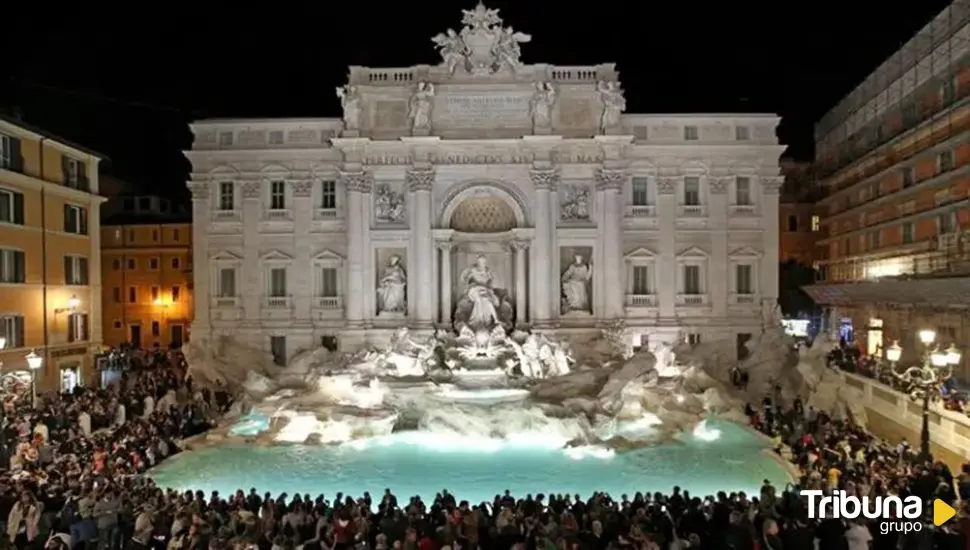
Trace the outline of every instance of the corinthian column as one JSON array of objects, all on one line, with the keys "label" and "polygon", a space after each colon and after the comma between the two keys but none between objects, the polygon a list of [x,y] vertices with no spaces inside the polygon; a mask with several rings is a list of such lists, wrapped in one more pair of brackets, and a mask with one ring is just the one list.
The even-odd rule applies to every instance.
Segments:
[{"label": "corinthian column", "polygon": [[435,180],[434,170],[411,168],[406,175],[410,196],[411,227],[413,257],[409,261],[409,284],[415,284],[414,298],[416,302],[415,313],[417,326],[430,327],[434,320],[433,287],[435,280],[433,269],[434,257],[431,211],[431,190]]},{"label": "corinthian column", "polygon": [[451,253],[452,243],[448,242],[442,242],[437,244],[441,252],[441,256],[439,265],[441,273],[441,287],[439,292],[441,303],[441,323],[450,327],[452,323],[452,257]]},{"label": "corinthian column", "polygon": [[601,168],[596,173],[596,187],[601,216],[598,222],[602,264],[594,273],[600,273],[602,283],[599,287],[603,293],[602,300],[593,299],[603,305],[601,311],[604,318],[613,319],[623,317],[624,313],[623,300],[623,282],[622,233],[623,207],[621,199],[621,189],[627,178],[625,170]]},{"label": "corinthian column", "polygon": [[515,253],[515,301],[516,305],[515,320],[516,326],[520,327],[528,323],[527,305],[526,252],[528,248],[528,243],[521,241],[514,241],[511,246]]},{"label": "corinthian column", "polygon": [[346,207],[347,253],[346,292],[344,296],[345,318],[349,328],[361,328],[365,318],[365,271],[365,229],[363,225],[366,219],[364,210],[369,207],[363,199],[363,194],[369,192],[372,184],[369,175],[364,172],[346,172],[340,174],[346,193]]},{"label": "corinthian column", "polygon": [[553,169],[534,169],[529,172],[535,191],[535,229],[532,250],[532,291],[530,292],[532,308],[532,322],[536,325],[549,324],[552,319],[552,304],[558,302],[558,293],[553,280],[554,274],[552,263],[554,258],[558,258],[558,251],[553,249],[553,234],[556,228],[554,213],[551,208],[551,192],[558,184],[559,174]]}]

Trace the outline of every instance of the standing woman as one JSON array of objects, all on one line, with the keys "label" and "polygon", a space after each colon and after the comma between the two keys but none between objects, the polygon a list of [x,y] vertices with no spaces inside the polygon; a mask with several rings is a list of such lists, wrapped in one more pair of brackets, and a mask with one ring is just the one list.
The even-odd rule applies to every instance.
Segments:
[{"label": "standing woman", "polygon": [[26,548],[32,545],[39,533],[38,527],[41,514],[41,506],[30,492],[24,491],[11,510],[7,522],[7,536],[16,548]]}]

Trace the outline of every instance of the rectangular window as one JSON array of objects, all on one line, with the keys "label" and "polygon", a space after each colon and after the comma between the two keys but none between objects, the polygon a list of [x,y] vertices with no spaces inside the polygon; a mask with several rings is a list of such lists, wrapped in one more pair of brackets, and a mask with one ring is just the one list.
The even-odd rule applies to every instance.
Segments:
[{"label": "rectangular window", "polygon": [[154,303],[158,301],[160,296],[159,287],[155,286],[152,286],[150,290],[151,300]]},{"label": "rectangular window", "polygon": [[699,345],[701,342],[701,335],[698,333],[688,333],[686,339],[686,344],[693,346]]},{"label": "rectangular window", "polygon": [[909,166],[905,167],[901,170],[902,184],[902,188],[907,188],[911,186],[915,183],[915,171],[913,167]]},{"label": "rectangular window", "polygon": [[812,215],[811,218],[811,231],[816,232],[820,231],[820,217],[817,215]]},{"label": "rectangular window", "polygon": [[64,280],[66,285],[79,286],[85,286],[89,284],[88,258],[79,256],[68,255],[64,257]]},{"label": "rectangular window", "polygon": [[230,181],[219,182],[219,210],[226,211],[233,211],[235,208],[234,183]]},{"label": "rectangular window", "polygon": [[946,234],[955,233],[957,224],[955,212],[947,212],[949,213],[944,213],[937,216],[937,222],[938,234]]},{"label": "rectangular window", "polygon": [[127,262],[127,270],[131,271],[136,269],[136,262],[135,258],[128,258],[126,264]]},{"label": "rectangular window", "polygon": [[752,265],[736,265],[736,293],[740,295],[749,295],[754,294],[753,290],[752,269]]},{"label": "rectangular window", "polygon": [[700,178],[695,176],[689,176],[684,178],[684,206],[700,206]]},{"label": "rectangular window", "polygon": [[151,332],[153,337],[158,337],[160,334],[160,323],[157,321],[152,321],[151,326]]},{"label": "rectangular window", "polygon": [[24,317],[20,315],[6,315],[0,317],[0,333],[5,339],[5,345],[4,349],[13,349],[26,347],[25,338],[25,328]]},{"label": "rectangular window", "polygon": [[114,287],[113,288],[113,299],[114,303],[122,303],[122,291],[121,287],[116,286]]},{"label": "rectangular window", "polygon": [[86,167],[84,163],[78,160],[66,156],[62,156],[62,164],[63,180],[66,186],[76,189],[88,191],[88,184],[86,174]]},{"label": "rectangular window", "polygon": [[13,142],[15,139],[4,134],[0,134],[0,169],[4,169],[8,170],[12,169],[13,163]]},{"label": "rectangular window", "polygon": [[789,215],[787,218],[787,232],[798,232],[798,220],[797,216],[793,215]]},{"label": "rectangular window", "polygon": [[235,268],[221,268],[219,271],[219,297],[228,298],[236,296],[235,273]]},{"label": "rectangular window", "polygon": [[112,269],[116,271],[121,269],[121,260],[117,258],[116,258],[112,260]]},{"label": "rectangular window", "polygon": [[180,259],[181,258],[175,257],[171,260],[171,268],[177,270],[181,268]]},{"label": "rectangular window", "polygon": [[157,257],[153,257],[149,259],[149,270],[152,271],[157,271],[159,268],[159,260]]},{"label": "rectangular window", "polygon": [[87,209],[74,205],[64,204],[64,231],[71,234],[84,235],[88,235],[88,224]]},{"label": "rectangular window", "polygon": [[88,329],[88,315],[85,313],[73,313],[68,316],[68,342],[83,342],[89,340]]},{"label": "rectangular window", "polygon": [[281,181],[272,181],[270,188],[270,210],[283,210],[286,208],[285,199],[285,182]]},{"label": "rectangular window", "polygon": [[180,300],[180,286],[174,285],[171,289],[171,301],[174,303],[178,303]]},{"label": "rectangular window", "polygon": [[286,336],[270,336],[270,346],[275,365],[285,366],[286,362]]},{"label": "rectangular window", "polygon": [[172,238],[173,242],[178,243],[180,240],[180,230],[178,229],[173,229],[172,234]]},{"label": "rectangular window", "polygon": [[330,180],[324,180],[320,182],[320,210],[335,210],[337,207],[337,182]]},{"label": "rectangular window", "polygon": [[331,267],[321,268],[321,278],[320,297],[334,297],[338,296],[338,269]]},{"label": "rectangular window", "polygon": [[946,172],[952,170],[954,166],[953,152],[949,150],[939,152],[937,157],[938,171],[940,173]]},{"label": "rectangular window", "polygon": [[137,303],[137,287],[134,286],[130,286],[128,290],[128,299],[129,303]]},{"label": "rectangular window", "polygon": [[694,265],[687,265],[683,267],[684,285],[684,294],[691,295],[697,295],[701,294],[701,281],[700,266]]},{"label": "rectangular window", "polygon": [[20,225],[24,225],[24,194],[4,189],[0,189],[0,222]]},{"label": "rectangular window", "polygon": [[0,249],[0,283],[12,284],[25,283],[25,252],[19,250],[9,249]]},{"label": "rectangular window", "polygon": [[268,295],[271,297],[286,297],[286,268],[278,267],[280,268],[271,268],[269,271],[269,284]]},{"label": "rectangular window", "polygon": [[699,139],[699,132],[697,126],[684,126],[684,140],[689,141],[694,141]]},{"label": "rectangular window", "polygon": [[903,244],[910,244],[914,242],[914,224],[910,222],[905,222],[907,223],[902,224],[902,240]]},{"label": "rectangular window", "polygon": [[632,178],[632,204],[635,206],[648,206],[650,203],[649,188],[649,181],[647,177],[640,177],[636,176]]},{"label": "rectangular window", "polygon": [[751,182],[749,177],[739,176],[735,180],[736,185],[735,188],[736,194],[735,198],[737,206],[748,206],[752,204],[751,197]]},{"label": "rectangular window", "polygon": [[648,266],[633,266],[633,294],[637,296],[643,296],[652,294],[650,286],[649,274],[649,270]]}]

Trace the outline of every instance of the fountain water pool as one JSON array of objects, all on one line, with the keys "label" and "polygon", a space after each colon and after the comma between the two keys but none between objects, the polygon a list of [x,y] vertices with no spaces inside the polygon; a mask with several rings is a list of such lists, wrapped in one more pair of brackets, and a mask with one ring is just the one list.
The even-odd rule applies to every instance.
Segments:
[{"label": "fountain water pool", "polygon": [[[259,492],[324,494],[331,499],[336,492],[358,496],[367,491],[376,496],[389,487],[401,498],[417,494],[428,500],[444,488],[471,502],[488,501],[507,488],[517,495],[557,492],[589,495],[596,490],[618,495],[643,491],[668,491],[676,484],[696,495],[736,490],[756,493],[765,478],[780,487],[791,479],[779,462],[763,453],[764,441],[744,428],[728,422],[710,420],[702,431],[682,435],[680,441],[626,452],[613,452],[599,447],[557,448],[553,443],[530,437],[501,441],[450,437],[432,432],[412,431],[355,441],[335,446],[221,447],[183,453],[149,472],[160,486],[188,490],[219,491],[222,495],[254,486]],[[236,426],[257,431],[259,419],[255,417]]]}]

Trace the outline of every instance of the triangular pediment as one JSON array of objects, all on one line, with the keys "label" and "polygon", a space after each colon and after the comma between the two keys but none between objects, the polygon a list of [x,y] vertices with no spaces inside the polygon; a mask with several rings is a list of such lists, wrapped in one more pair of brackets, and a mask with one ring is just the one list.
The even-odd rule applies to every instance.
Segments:
[{"label": "triangular pediment", "polygon": [[230,251],[224,249],[220,249],[213,254],[209,260],[216,261],[235,262],[242,261],[242,257]]},{"label": "triangular pediment", "polygon": [[706,258],[710,255],[706,251],[698,247],[694,246],[683,250],[678,254],[677,258]]},{"label": "triangular pediment", "polygon": [[271,249],[262,254],[260,258],[261,261],[292,261],[294,257],[286,253],[277,249]]},{"label": "triangular pediment", "polygon": [[761,257],[761,253],[758,251],[750,247],[743,247],[735,250],[730,253],[729,258],[746,258],[755,259]]},{"label": "triangular pediment", "polygon": [[625,254],[624,258],[628,260],[633,259],[653,259],[656,257],[656,253],[648,248],[643,247],[639,247],[632,250]]},{"label": "triangular pediment", "polygon": [[332,261],[339,262],[344,260],[344,257],[337,253],[329,249],[325,249],[314,256],[313,259],[316,261]]}]

